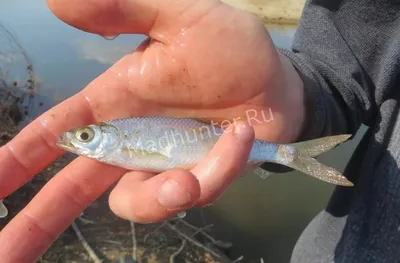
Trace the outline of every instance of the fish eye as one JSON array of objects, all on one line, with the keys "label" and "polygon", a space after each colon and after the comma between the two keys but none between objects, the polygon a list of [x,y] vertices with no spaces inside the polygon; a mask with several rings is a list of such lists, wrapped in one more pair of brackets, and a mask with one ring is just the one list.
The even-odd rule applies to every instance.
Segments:
[{"label": "fish eye", "polygon": [[94,131],[90,128],[83,128],[85,129],[78,130],[76,133],[76,137],[79,141],[84,142],[88,142],[92,140],[94,136]]}]

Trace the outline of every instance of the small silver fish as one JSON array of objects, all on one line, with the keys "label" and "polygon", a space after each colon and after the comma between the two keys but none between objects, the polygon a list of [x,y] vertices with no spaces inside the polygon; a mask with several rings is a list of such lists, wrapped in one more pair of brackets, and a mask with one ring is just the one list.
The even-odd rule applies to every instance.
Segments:
[{"label": "small silver fish", "polygon": [[[193,119],[189,119],[162,117],[137,117],[112,120],[73,129],[62,133],[57,143],[58,147],[75,154],[96,160],[100,162],[124,168],[130,170],[136,170],[154,172],[161,172],[173,168],[181,168],[190,169],[203,159],[217,141],[224,129]],[[313,158],[333,148],[351,137],[346,134],[320,138],[307,141],[289,144],[282,144],[272,143],[256,139],[248,159],[247,168],[252,169],[263,178],[268,177],[271,173],[258,167],[263,163],[268,162],[280,164],[289,167],[326,182],[344,186],[354,186],[341,173],[333,168],[325,166]]]}]

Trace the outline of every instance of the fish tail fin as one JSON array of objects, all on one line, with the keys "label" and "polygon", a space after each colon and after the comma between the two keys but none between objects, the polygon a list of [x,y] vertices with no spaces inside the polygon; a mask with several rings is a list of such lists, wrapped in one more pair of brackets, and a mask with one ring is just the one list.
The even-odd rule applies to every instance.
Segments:
[{"label": "fish tail fin", "polygon": [[323,153],[328,151],[334,148],[340,144],[348,140],[351,136],[350,134],[343,134],[341,135],[337,135],[324,137],[297,143],[290,144],[291,146],[295,148],[300,155],[310,157],[316,157]]},{"label": "fish tail fin", "polygon": [[324,137],[312,140],[290,144],[280,146],[283,147],[278,150],[278,158],[282,160],[282,164],[316,178],[329,183],[345,186],[353,186],[353,183],[351,182],[337,170],[331,167],[326,166],[320,163],[314,158],[325,152],[329,151],[338,145],[348,140],[352,135],[344,134],[346,135],[339,135]]},{"label": "fish tail fin", "polygon": [[3,205],[3,200],[0,200],[0,218],[4,218],[8,215],[8,211],[4,204]]}]

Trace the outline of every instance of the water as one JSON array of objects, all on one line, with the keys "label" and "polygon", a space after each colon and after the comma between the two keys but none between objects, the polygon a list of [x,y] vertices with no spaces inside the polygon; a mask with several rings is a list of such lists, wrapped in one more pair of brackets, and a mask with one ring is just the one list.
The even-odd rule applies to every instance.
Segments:
[{"label": "water", "polygon": [[[9,30],[25,50],[33,64],[38,82],[39,98],[36,100],[43,102],[43,106],[39,108],[34,108],[31,117],[35,117],[42,112],[79,91],[97,76],[103,72],[124,55],[132,51],[146,37],[138,35],[122,35],[112,41],[95,34],[89,34],[71,27],[57,19],[48,9],[44,1],[28,1],[24,0],[8,1],[0,0],[1,4],[0,13],[0,23]],[[13,68],[12,73],[16,79],[23,79],[25,72],[24,67],[20,73]],[[18,57],[13,57],[13,63],[21,64]],[[0,47],[4,47],[2,40],[0,37]]]},{"label": "water", "polygon": [[[266,262],[288,262],[293,246],[304,227],[325,205],[333,189],[331,185],[295,172],[273,177],[264,181],[251,174],[235,182],[229,190],[213,205],[204,209],[189,211],[186,218],[197,223],[214,224],[214,232],[221,240],[233,242],[234,246],[232,254],[236,256],[244,255],[244,262],[260,262],[260,257]],[[115,36],[104,37],[79,31],[58,20],[47,8],[44,1],[2,0],[0,12],[0,23],[10,31],[25,50],[34,66],[39,95],[29,117],[31,119],[62,100],[76,93],[125,54],[129,53],[143,40],[144,36],[121,35],[113,40],[107,40]],[[359,139],[360,133],[355,140],[339,147],[321,157],[321,161],[338,169],[343,169]],[[295,29],[269,29],[275,43],[279,47],[290,48]],[[24,64],[24,57],[13,57],[14,67],[12,67],[10,78],[17,80],[25,78],[25,70],[20,71],[15,65]],[[15,46],[6,48],[15,50]],[[0,43],[3,49],[4,43]]]}]

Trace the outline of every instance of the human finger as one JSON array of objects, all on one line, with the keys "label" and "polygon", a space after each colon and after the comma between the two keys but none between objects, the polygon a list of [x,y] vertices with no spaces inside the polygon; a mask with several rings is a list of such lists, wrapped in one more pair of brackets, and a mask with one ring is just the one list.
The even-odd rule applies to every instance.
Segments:
[{"label": "human finger", "polygon": [[234,123],[227,129],[225,131],[226,135],[221,143],[216,145],[208,155],[195,167],[191,171],[198,178],[202,191],[197,205],[203,206],[213,202],[222,195],[222,194],[244,169],[246,167],[250,152],[252,148],[255,136],[253,127],[244,121]]},{"label": "human finger", "polygon": [[21,212],[16,215],[0,232],[0,257],[4,263],[25,262],[35,262],[73,221],[89,205],[127,171],[123,169],[107,165],[80,157],[62,170],[46,184]]},{"label": "human finger", "polygon": [[195,205],[199,204],[200,196],[203,202],[207,202],[216,197],[221,193],[221,189],[225,189],[240,172],[245,165],[248,158],[254,136],[254,131],[249,125],[239,125],[236,129],[224,132],[216,144],[204,160],[190,171],[186,170],[172,170],[156,175],[137,172],[130,172],[122,178],[110,194],[110,207],[115,214],[123,218],[141,223],[156,222],[166,219]]},{"label": "human finger", "polygon": [[173,169],[160,174],[156,176],[152,174],[140,172],[130,172],[123,176],[111,193],[109,200],[111,210],[119,217],[129,220],[142,223],[147,223],[156,222],[172,216],[177,213],[185,210],[195,205],[200,195],[200,186],[196,177],[187,170],[179,169]]},{"label": "human finger", "polygon": [[84,98],[74,97],[62,103],[58,106],[48,111],[28,125],[9,142],[0,148],[0,161],[1,165],[0,174],[0,199],[10,194],[50,163],[62,154],[62,150],[56,147],[55,143],[59,132],[70,127],[70,125],[79,125],[93,121],[93,117],[90,111],[87,107],[87,103],[83,101]]},{"label": "human finger", "polygon": [[92,0],[81,1],[77,0],[46,0],[51,11],[60,19],[70,25],[85,31],[106,36],[128,33],[139,34],[145,34],[160,41],[170,36],[180,34],[182,27],[187,28],[200,20],[218,6],[228,6],[218,0],[204,0],[200,1],[190,0],[177,1],[167,0],[154,0],[150,1],[144,0],[104,0],[100,1]]}]

